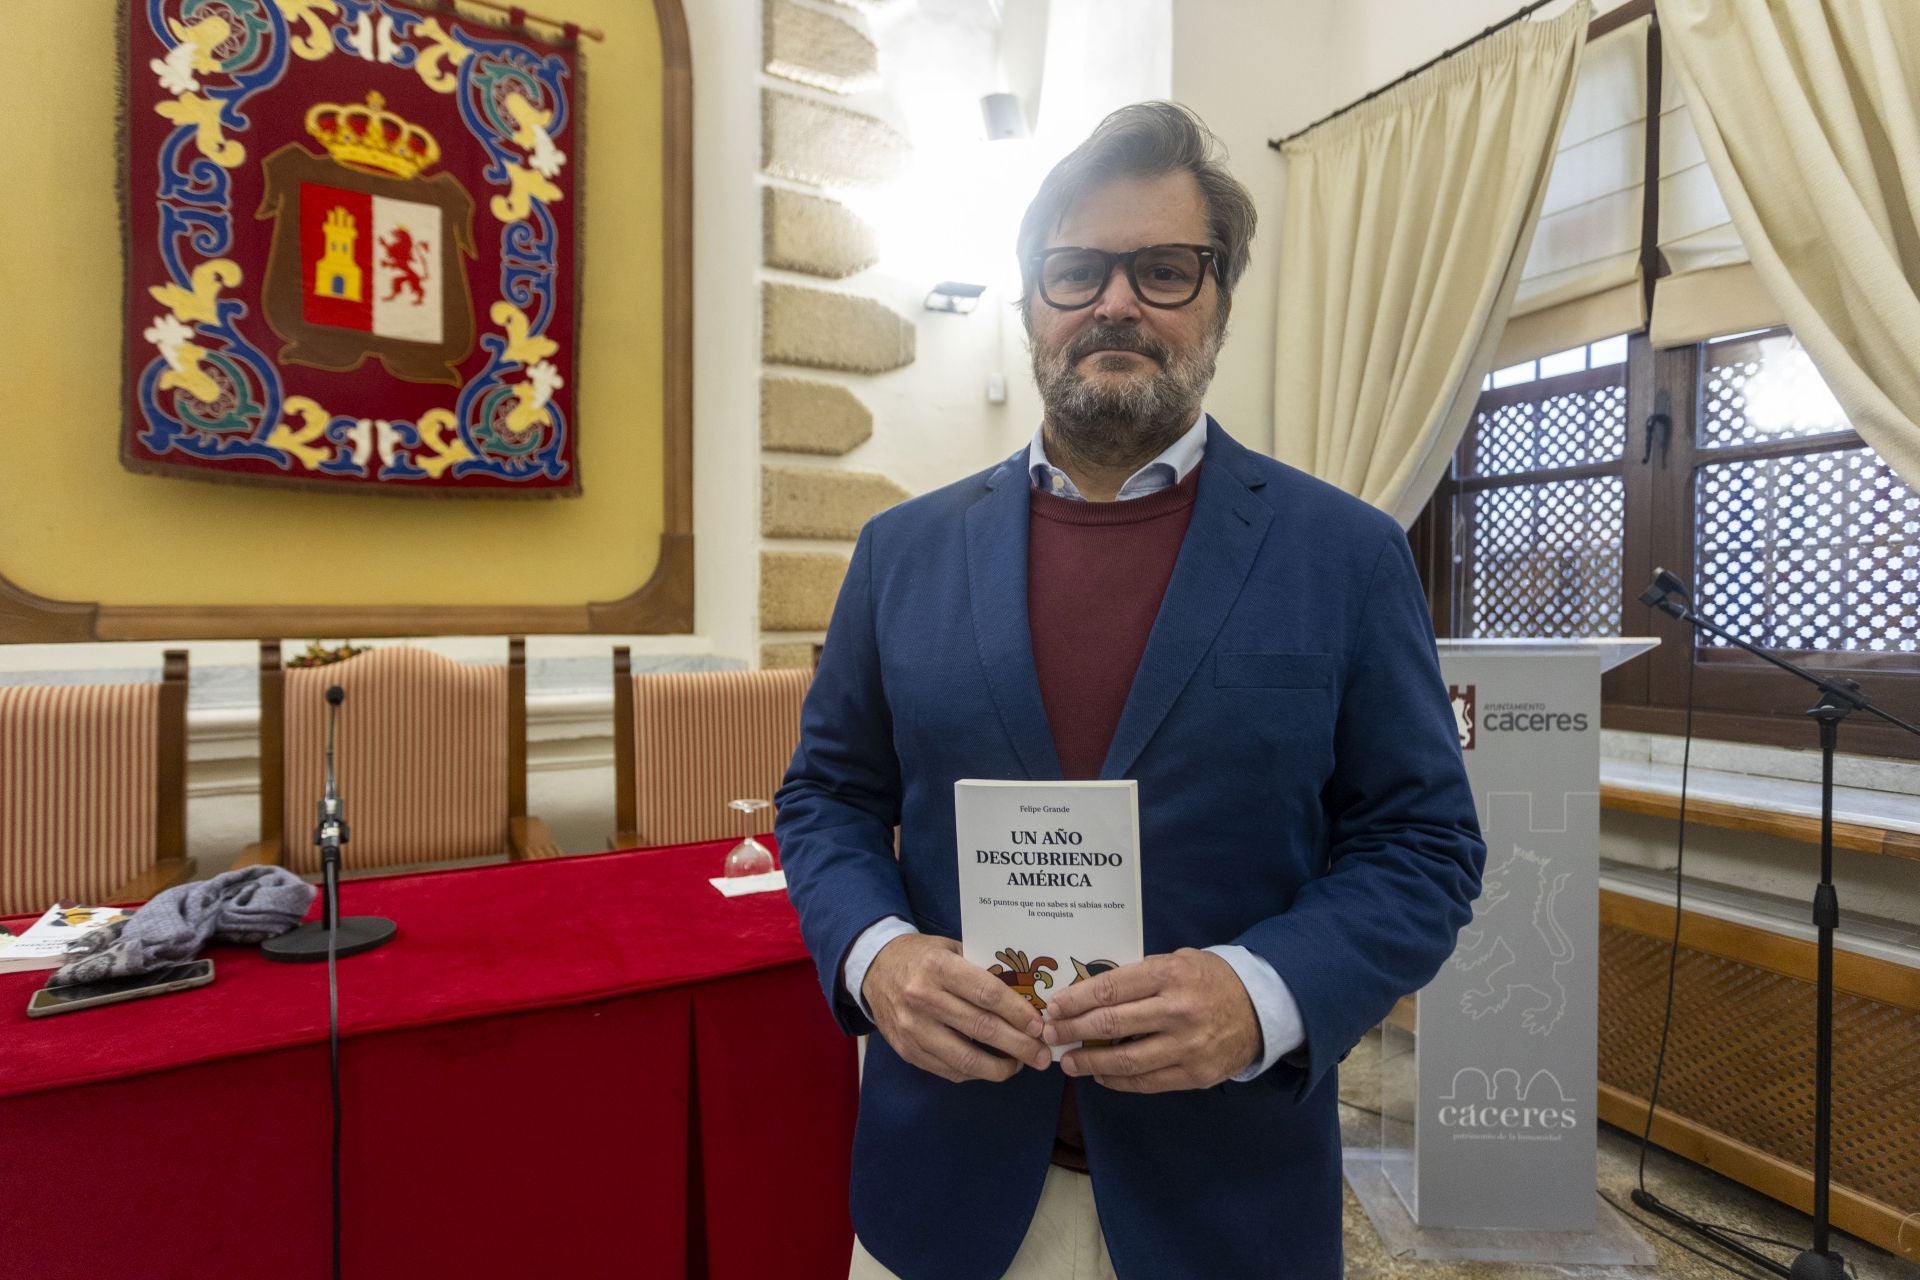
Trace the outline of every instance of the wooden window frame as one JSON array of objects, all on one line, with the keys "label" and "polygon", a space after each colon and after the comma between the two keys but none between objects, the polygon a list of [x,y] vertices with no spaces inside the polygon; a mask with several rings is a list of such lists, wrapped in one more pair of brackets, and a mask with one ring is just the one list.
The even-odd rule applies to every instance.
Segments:
[{"label": "wooden window frame", "polygon": [[[1678,735],[1684,727],[1689,662],[1696,662],[1694,732],[1699,737],[1809,749],[1817,746],[1816,726],[1805,713],[1815,700],[1812,686],[1749,655],[1717,648],[1701,662],[1686,624],[1639,603],[1637,596],[1661,566],[1672,569],[1691,585],[1695,576],[1693,474],[1702,461],[1794,456],[1862,446],[1856,432],[1701,450],[1694,444],[1704,396],[1701,345],[1655,351],[1642,333],[1629,337],[1626,376],[1628,432],[1621,464],[1599,464],[1490,479],[1459,477],[1470,436],[1408,534],[1425,582],[1437,637],[1457,634],[1459,579],[1453,559],[1454,505],[1460,495],[1498,486],[1621,472],[1625,483],[1622,559],[1621,634],[1658,636],[1662,643],[1654,652],[1605,675],[1602,685],[1602,724],[1604,728]],[[1897,716],[1920,721],[1920,660],[1911,655],[1837,652],[1814,655],[1782,654],[1826,673],[1858,680],[1868,694]],[[1842,751],[1920,759],[1920,741],[1866,715],[1854,715],[1841,726]],[[1484,392],[1477,408],[1579,389],[1594,380],[1592,370]],[[1671,417],[1671,427],[1648,441],[1655,404]]]}]

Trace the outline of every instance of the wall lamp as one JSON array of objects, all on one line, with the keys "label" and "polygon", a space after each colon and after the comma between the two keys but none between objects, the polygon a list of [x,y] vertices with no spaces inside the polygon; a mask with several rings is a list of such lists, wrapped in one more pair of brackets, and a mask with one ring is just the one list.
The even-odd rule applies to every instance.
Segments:
[{"label": "wall lamp", "polygon": [[934,285],[924,302],[925,310],[960,314],[969,314],[975,310],[985,289],[984,285],[952,281],[943,281]]}]

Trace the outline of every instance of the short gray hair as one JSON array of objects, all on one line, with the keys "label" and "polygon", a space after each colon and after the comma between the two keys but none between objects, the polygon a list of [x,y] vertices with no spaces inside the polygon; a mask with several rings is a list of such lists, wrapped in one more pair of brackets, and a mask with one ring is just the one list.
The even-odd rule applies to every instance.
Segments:
[{"label": "short gray hair", "polygon": [[1048,173],[1022,219],[1016,245],[1024,284],[1022,308],[1033,293],[1033,261],[1078,197],[1106,182],[1119,177],[1154,177],[1181,169],[1194,175],[1207,209],[1212,246],[1218,253],[1223,291],[1231,294],[1248,265],[1257,216],[1250,192],[1226,169],[1224,147],[1198,116],[1187,107],[1164,100],[1127,105],[1108,115],[1087,138]]}]

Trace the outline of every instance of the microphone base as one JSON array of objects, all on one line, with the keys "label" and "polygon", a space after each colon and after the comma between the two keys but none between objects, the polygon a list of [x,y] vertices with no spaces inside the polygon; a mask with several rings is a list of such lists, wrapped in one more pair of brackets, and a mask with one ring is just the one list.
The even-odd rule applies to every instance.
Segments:
[{"label": "microphone base", "polygon": [[[261,951],[270,959],[288,963],[325,962],[328,952],[328,930],[318,922],[311,922],[261,943]],[[340,918],[337,923],[334,953],[337,957],[346,957],[375,949],[391,940],[398,930],[394,921],[381,917],[363,916]]]},{"label": "microphone base", "polygon": [[1793,1280],[1845,1280],[1848,1274],[1842,1255],[1806,1250],[1797,1256],[1791,1267],[1790,1274]]}]

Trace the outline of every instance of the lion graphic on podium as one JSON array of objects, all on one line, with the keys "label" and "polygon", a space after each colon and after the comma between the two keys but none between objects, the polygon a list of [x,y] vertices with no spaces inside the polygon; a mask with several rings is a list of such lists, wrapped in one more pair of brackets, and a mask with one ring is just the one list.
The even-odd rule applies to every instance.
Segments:
[{"label": "lion graphic on podium", "polygon": [[1518,998],[1521,1026],[1530,1034],[1549,1036],[1566,1012],[1568,997],[1560,972],[1573,958],[1573,946],[1556,915],[1557,902],[1570,873],[1549,874],[1549,859],[1515,845],[1511,856],[1487,873],[1473,924],[1462,930],[1461,943],[1450,963],[1465,973],[1485,968],[1484,982],[1464,992],[1461,1008],[1477,1021],[1500,1013]]}]

